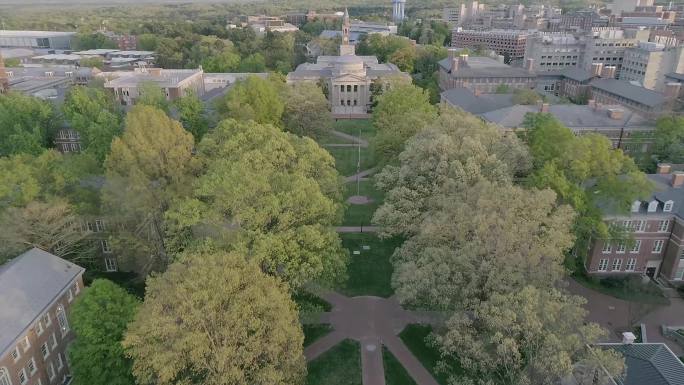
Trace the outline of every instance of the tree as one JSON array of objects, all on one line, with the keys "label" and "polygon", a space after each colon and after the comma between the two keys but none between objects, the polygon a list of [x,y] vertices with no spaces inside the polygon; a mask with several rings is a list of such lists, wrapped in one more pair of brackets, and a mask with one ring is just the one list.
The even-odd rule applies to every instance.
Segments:
[{"label": "tree", "polygon": [[154,268],[163,268],[170,261],[164,242],[165,225],[164,214],[174,200],[188,194],[193,142],[191,134],[184,130],[180,123],[171,119],[160,110],[147,106],[137,106],[127,115],[125,134],[114,139],[111,151],[105,162],[106,182],[103,193],[104,203],[114,220],[122,225],[122,229],[115,234],[115,245],[130,253],[131,257],[137,260],[139,268],[144,272]]},{"label": "tree", "polygon": [[675,116],[665,116],[658,119],[654,136],[654,143],[652,152],[658,162],[684,163],[684,118]]},{"label": "tree", "polygon": [[389,58],[389,62],[394,63],[403,72],[412,73],[414,70],[415,64],[417,57],[416,49],[413,47],[405,47],[393,53]]},{"label": "tree", "polygon": [[95,68],[100,69],[100,70],[104,68],[104,62],[101,56],[94,56],[93,57],[89,57],[83,58],[79,60],[79,65],[82,67]]},{"label": "tree", "polygon": [[391,88],[377,98],[378,104],[373,110],[373,122],[378,132],[373,144],[375,152],[382,162],[387,163],[391,161],[403,150],[405,142],[411,137],[433,121],[437,117],[436,109],[429,103],[429,94],[423,90],[415,86],[408,84]]},{"label": "tree", "polygon": [[266,67],[281,73],[286,74],[293,69],[295,45],[293,34],[267,31],[262,41],[262,51],[264,56]]},{"label": "tree", "polygon": [[25,207],[10,207],[0,214],[0,224],[4,230],[0,234],[0,242],[3,246],[0,250],[0,263],[15,256],[28,249],[35,247],[48,251],[58,256],[76,263],[83,264],[91,262],[94,248],[87,240],[89,233],[81,230],[79,218],[74,214],[72,206],[62,199],[51,199],[47,202],[33,201],[29,202]]},{"label": "tree", "polygon": [[512,100],[514,104],[529,105],[533,105],[543,100],[542,98],[536,91],[527,89],[516,89],[513,94]]},{"label": "tree", "polygon": [[105,48],[114,49],[112,48],[117,48],[115,43],[103,34],[98,32],[94,33],[81,33],[77,34],[72,43],[75,49],[80,50],[100,49]]},{"label": "tree", "polygon": [[217,108],[221,115],[226,118],[233,118],[239,120],[253,120],[259,123],[279,125],[284,108],[284,106],[278,91],[278,86],[273,78],[265,79],[255,76],[249,76],[245,81],[238,81],[224,98],[219,100]]},{"label": "tree", "polygon": [[205,72],[212,73],[236,72],[240,65],[240,56],[230,50],[225,50],[218,54],[205,59],[202,63],[202,66]]},{"label": "tree", "polygon": [[22,64],[21,63],[20,59],[16,58],[4,58],[4,66],[8,68],[14,67],[18,67]]},{"label": "tree", "polygon": [[257,266],[238,254],[203,250],[185,256],[178,262],[171,265],[166,273],[148,278],[145,300],[134,321],[130,325],[123,343],[134,362],[133,371],[138,383],[223,385],[228,384],[250,384],[259,385],[303,383],[306,371],[302,348],[303,336],[299,323],[296,306],[289,297],[286,286],[277,279],[263,274]]},{"label": "tree", "polygon": [[[612,375],[621,375],[624,369],[624,360],[617,352],[587,347],[605,337],[607,333],[596,324],[583,322],[586,312],[582,307],[587,301],[582,297],[566,295],[553,288],[539,289],[528,285],[519,291],[494,295],[487,301],[477,306],[472,315],[465,313],[457,313],[448,320],[446,333],[436,338],[442,357],[441,366],[450,376],[450,383],[473,385],[508,384],[550,385],[559,383],[562,379],[572,374],[575,368],[591,366],[596,367],[598,362],[610,369]],[[455,365],[461,366],[462,375],[453,369]]]},{"label": "tree", "polygon": [[270,125],[227,120],[222,122],[202,140],[198,147],[198,159],[203,165],[200,178],[196,181],[193,197],[183,201],[167,214],[169,225],[167,245],[175,250],[183,251],[196,246],[198,242],[209,239],[218,247],[227,250],[247,250],[245,256],[259,265],[264,272],[279,276],[295,289],[311,281],[331,284],[343,279],[348,256],[333,228],[341,219],[342,212],[340,179],[331,156],[311,139],[283,132]]},{"label": "tree", "polygon": [[80,134],[82,147],[85,152],[90,153],[102,164],[110,150],[111,143],[114,137],[120,135],[122,128],[123,117],[120,109],[110,94],[101,89],[90,87],[76,86],[69,91],[62,107],[64,115],[72,127]]},{"label": "tree", "polygon": [[136,298],[112,282],[104,279],[96,279],[76,301],[70,313],[71,326],[77,338],[69,348],[70,366],[74,376],[74,385],[135,385],[135,380],[132,374],[132,360],[125,356],[123,347],[121,343],[128,324],[135,317],[139,304]]},{"label": "tree", "polygon": [[141,34],[137,36],[137,47],[139,50],[152,51],[156,51],[158,44],[158,37],[153,34]]},{"label": "tree", "polygon": [[265,71],[266,67],[264,56],[259,53],[255,53],[245,57],[241,61],[239,67],[239,72],[252,73],[260,73]]},{"label": "tree", "polygon": [[138,87],[138,97],[136,100],[136,104],[144,105],[153,107],[163,111],[168,115],[170,111],[170,104],[163,90],[155,82],[143,82]]},{"label": "tree", "polygon": [[174,102],[179,114],[179,119],[185,129],[191,133],[195,139],[195,143],[199,143],[203,136],[208,131],[209,125],[204,105],[195,92],[191,91],[184,96],[178,99]]},{"label": "tree", "polygon": [[332,118],[329,109],[329,104],[322,91],[318,85],[311,83],[297,83],[287,88],[285,100],[285,104],[283,116],[283,125],[286,130],[301,136],[307,136],[316,138],[332,129]]},{"label": "tree", "polygon": [[56,117],[54,109],[51,104],[37,98],[11,92],[0,96],[0,135],[3,139],[0,143],[0,156],[6,156],[21,153],[37,155],[50,145],[50,136],[55,130]]}]

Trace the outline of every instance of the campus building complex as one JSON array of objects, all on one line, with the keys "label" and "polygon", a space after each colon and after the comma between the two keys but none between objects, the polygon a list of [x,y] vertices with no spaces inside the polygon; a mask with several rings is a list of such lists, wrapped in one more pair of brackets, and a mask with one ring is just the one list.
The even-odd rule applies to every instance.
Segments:
[{"label": "campus building complex", "polygon": [[512,30],[465,30],[461,28],[455,28],[452,33],[452,39],[451,46],[457,48],[467,48],[473,50],[479,50],[483,48],[493,51],[505,57],[507,61],[519,59],[523,59],[528,35],[526,31]]},{"label": "campus building complex", "polygon": [[71,378],[67,356],[67,347],[74,337],[70,328],[68,313],[76,297],[82,292],[83,286],[82,276],[85,269],[40,249],[34,248],[20,255],[0,266],[0,346],[0,385],[37,385],[68,384]]}]

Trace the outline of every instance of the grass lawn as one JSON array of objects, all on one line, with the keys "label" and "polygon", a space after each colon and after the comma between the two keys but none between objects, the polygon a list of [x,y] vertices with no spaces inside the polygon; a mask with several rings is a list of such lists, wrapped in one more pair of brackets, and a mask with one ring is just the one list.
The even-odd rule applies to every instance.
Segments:
[{"label": "grass lawn", "polygon": [[[345,211],[345,216],[343,221],[343,225],[352,226],[369,225],[375,210],[379,207],[383,200],[383,193],[375,188],[373,178],[368,179],[370,180],[360,181],[359,184],[358,194],[369,197],[374,201],[369,204],[363,205],[356,205],[348,204]],[[351,196],[357,195],[357,183],[346,183],[345,199]]]},{"label": "grass lawn", "polygon": [[[350,176],[357,173],[357,166],[359,153],[357,147],[324,147],[335,159],[337,171],[343,176]],[[361,171],[365,170],[374,166],[374,161],[370,158],[368,150],[361,148]]]},{"label": "grass lawn", "polygon": [[302,325],[304,336],[304,347],[308,346],[320,338],[329,333],[332,329],[331,325],[327,324],[305,324]]},{"label": "grass lawn", "polygon": [[447,383],[446,376],[442,374],[440,375],[435,373],[435,368],[440,358],[438,350],[425,342],[426,337],[432,332],[431,326],[413,324],[407,326],[400,334],[399,336],[408,348],[431,374],[432,373],[436,380],[443,385]]},{"label": "grass lawn", "polygon": [[376,132],[375,128],[370,120],[339,120],[334,123],[333,128],[334,130],[358,137],[360,131],[362,139],[368,140],[375,136]]},{"label": "grass lawn", "polygon": [[416,385],[416,384],[404,368],[388,349],[383,346],[383,361],[386,385]]},{"label": "grass lawn", "polygon": [[302,291],[293,294],[292,300],[298,305],[300,311],[317,312],[326,312],[331,311],[332,307],[329,303],[317,296],[308,292]]},{"label": "grass lawn", "polygon": [[[372,295],[383,297],[390,297],[393,293],[391,286],[391,277],[393,269],[390,260],[395,248],[401,244],[400,239],[379,240],[374,234],[366,233],[358,234],[340,234],[343,246],[350,251],[351,262],[348,268],[348,280],[338,289],[344,294],[350,296]],[[362,246],[369,246],[370,250],[364,250]],[[354,255],[353,251],[359,251],[360,255]]]},{"label": "grass lawn", "polygon": [[308,368],[307,385],[362,385],[360,348],[358,342],[350,340],[345,340],[308,364]]},{"label": "grass lawn", "polygon": [[349,139],[345,139],[333,134],[330,132],[324,132],[320,134],[320,135],[313,139],[317,141],[320,145],[329,144],[350,144],[355,143]]},{"label": "grass lawn", "polygon": [[571,276],[581,285],[597,291],[620,299],[646,304],[669,305],[670,301],[656,284],[651,281],[642,285],[640,277],[636,277],[621,279],[597,279],[589,277],[584,274],[578,273]]}]

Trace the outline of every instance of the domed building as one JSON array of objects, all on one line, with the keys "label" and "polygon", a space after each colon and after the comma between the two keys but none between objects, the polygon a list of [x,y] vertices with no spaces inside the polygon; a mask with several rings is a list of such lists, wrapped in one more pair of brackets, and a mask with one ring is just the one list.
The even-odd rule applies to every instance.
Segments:
[{"label": "domed building", "polygon": [[397,66],[391,63],[379,63],[375,56],[356,56],[355,51],[355,46],[349,43],[350,27],[350,22],[347,10],[345,10],[343,25],[343,37],[339,56],[319,56],[316,63],[304,63],[300,65],[292,72],[287,75],[287,83],[308,82],[320,83],[325,87],[327,96],[330,103],[333,117],[339,119],[360,119],[368,117],[372,101],[371,85],[375,82],[398,77],[408,82],[412,81],[409,75],[400,71]]}]

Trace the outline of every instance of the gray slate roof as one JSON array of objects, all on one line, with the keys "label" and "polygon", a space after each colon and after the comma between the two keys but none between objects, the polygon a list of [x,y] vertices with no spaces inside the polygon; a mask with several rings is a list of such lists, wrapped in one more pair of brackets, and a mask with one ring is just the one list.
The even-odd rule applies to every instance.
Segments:
[{"label": "gray slate roof", "polygon": [[571,67],[561,71],[562,75],[567,78],[580,82],[584,82],[589,80],[595,77],[592,73],[586,70],[579,68],[575,67]]},{"label": "gray slate roof", "polygon": [[622,385],[684,385],[684,365],[663,343],[638,343],[634,344],[601,344],[602,347],[612,349],[623,354],[625,358],[625,362],[627,369],[625,379],[616,381]]},{"label": "gray slate roof", "polygon": [[522,77],[533,78],[537,75],[522,68],[512,67],[491,58],[485,57],[469,57],[466,66],[460,66],[456,72],[451,72],[451,58],[446,58],[438,62],[439,66],[450,73],[450,76],[458,78],[487,77],[495,77],[499,78],[514,77]]},{"label": "gray slate roof", "polygon": [[514,105],[512,98],[513,94],[484,94],[477,96],[470,90],[464,87],[457,87],[441,93],[442,98],[452,105],[460,108],[467,112],[474,114],[480,114]]},{"label": "gray slate roof", "polygon": [[12,346],[16,339],[38,318],[63,290],[77,277],[85,271],[83,268],[49,253],[37,248],[33,248],[0,266],[0,321],[0,356]]},{"label": "gray slate roof", "polygon": [[595,79],[590,82],[591,87],[603,90],[610,93],[621,96],[627,99],[632,100],[641,104],[653,107],[663,104],[665,100],[664,94],[635,85],[627,81],[614,79]]},{"label": "gray slate roof", "polygon": [[672,72],[665,75],[666,78],[676,79],[677,80],[684,81],[684,74]]},{"label": "gray slate roof", "polygon": [[655,191],[649,199],[648,201],[643,201],[640,211],[642,213],[646,213],[648,202],[654,199],[660,201],[656,213],[663,213],[664,202],[673,201],[673,206],[672,213],[684,219],[684,187],[673,187],[671,184],[672,174],[649,174],[648,177],[655,185]]}]

